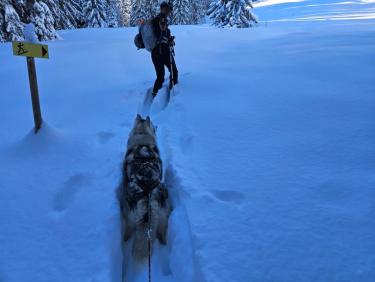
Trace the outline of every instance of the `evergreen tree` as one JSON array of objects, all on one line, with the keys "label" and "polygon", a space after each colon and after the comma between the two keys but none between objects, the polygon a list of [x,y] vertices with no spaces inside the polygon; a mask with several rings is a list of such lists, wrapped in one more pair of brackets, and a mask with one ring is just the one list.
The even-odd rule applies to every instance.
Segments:
[{"label": "evergreen tree", "polygon": [[0,3],[0,42],[4,42],[6,41],[5,24],[5,3]]},{"label": "evergreen tree", "polygon": [[87,0],[87,1],[83,6],[83,19],[85,23],[84,24],[85,27],[106,27],[108,26],[107,19],[107,2],[104,0]]},{"label": "evergreen tree", "polygon": [[173,10],[171,20],[173,24],[189,24],[193,23],[194,18],[192,15],[192,8],[191,1],[187,0],[175,0],[171,3],[173,3]]},{"label": "evergreen tree", "polygon": [[205,22],[205,18],[207,14],[207,12],[210,6],[211,2],[211,0],[196,0],[199,1],[199,11],[196,13],[199,15],[199,19],[198,23],[200,23]]},{"label": "evergreen tree", "polygon": [[58,0],[58,4],[61,12],[61,16],[59,25],[58,29],[67,29],[78,28],[82,27],[82,10],[80,0]]},{"label": "evergreen tree", "polygon": [[5,35],[5,31],[4,33],[2,25],[4,24],[4,18],[2,14],[0,12],[0,43],[3,42],[7,41],[6,40]]},{"label": "evergreen tree", "polygon": [[28,19],[28,15],[26,7],[26,0],[11,0],[13,8],[15,9],[18,15],[19,16],[22,23],[26,23]]},{"label": "evergreen tree", "polygon": [[62,15],[61,10],[56,0],[42,0],[48,7],[48,8],[51,13],[52,17],[54,20],[54,28],[57,29],[61,29],[61,28],[60,24],[62,19]]},{"label": "evergreen tree", "polygon": [[197,24],[202,23],[205,16],[207,12],[208,7],[207,2],[209,1],[205,0],[206,1],[200,0],[193,0],[192,3],[192,12],[191,23],[193,24]]},{"label": "evergreen tree", "polygon": [[106,15],[107,13],[107,19],[108,27],[118,27],[119,25],[119,12],[117,2],[119,1],[112,0],[108,0]]},{"label": "evergreen tree", "polygon": [[216,0],[218,1],[214,1],[210,4],[207,14],[213,21],[213,24],[217,26],[225,26],[226,24],[226,2],[229,0]]},{"label": "evergreen tree", "polygon": [[132,6],[131,5],[131,0],[120,0],[119,3],[119,8],[121,16],[120,22],[121,22],[123,26],[130,26],[130,18]]},{"label": "evergreen tree", "polygon": [[133,26],[137,26],[140,19],[145,18],[145,14],[142,8],[142,4],[143,0],[131,0],[131,4],[130,19],[130,25]]},{"label": "evergreen tree", "polygon": [[[30,22],[34,23],[37,37],[41,40],[55,39],[57,37],[56,30],[77,28],[84,27],[102,27],[133,26],[138,25],[140,19],[147,20],[157,15],[159,11],[159,3],[163,0],[0,0],[0,41],[21,40],[23,37],[23,25]],[[251,5],[250,0],[217,0],[210,6],[210,15],[213,17],[216,24],[222,26],[237,26],[242,27],[251,25],[251,19],[256,19],[250,11]],[[174,7],[171,18],[171,22],[175,24],[194,24],[201,23],[207,9],[208,9],[207,2],[211,0],[171,0]]]},{"label": "evergreen tree", "polygon": [[[88,1],[86,0],[0,0],[0,41],[19,40],[23,38],[23,25],[32,21],[35,25],[35,32],[40,40],[45,40],[57,38],[56,29],[69,29],[82,27],[82,14],[81,1]],[[114,2],[116,0],[110,0]]]},{"label": "evergreen tree", "polygon": [[0,4],[0,27],[1,25],[0,34],[0,41],[4,41],[23,40],[23,24],[18,14],[15,9],[14,9],[10,0],[6,0]]},{"label": "evergreen tree", "polygon": [[253,7],[250,0],[215,0],[210,6],[208,12],[209,17],[214,20],[214,24],[220,27],[228,26],[229,27],[237,27],[241,28],[245,27],[251,27],[255,23],[257,23],[257,19],[251,10]]},{"label": "evergreen tree", "polygon": [[53,15],[48,6],[44,1],[35,1],[30,12],[30,19],[29,17],[30,22],[34,23],[35,27],[35,31],[39,41],[49,40],[56,39],[57,37],[56,31],[54,27],[55,21]]},{"label": "evergreen tree", "polygon": [[120,27],[124,26],[123,11],[123,0],[116,0],[115,2],[117,13],[117,18],[118,26]]},{"label": "evergreen tree", "polygon": [[157,0],[132,0],[130,18],[130,26],[134,26],[138,25],[140,20],[147,20],[157,15],[159,8],[159,4]]}]

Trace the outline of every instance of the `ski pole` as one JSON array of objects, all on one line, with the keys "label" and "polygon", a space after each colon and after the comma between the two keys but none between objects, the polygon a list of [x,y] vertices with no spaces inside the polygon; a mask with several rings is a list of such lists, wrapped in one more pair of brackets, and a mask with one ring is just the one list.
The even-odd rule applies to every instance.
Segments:
[{"label": "ski pole", "polygon": [[171,44],[169,47],[170,51],[170,62],[171,66],[170,64],[171,72],[171,79],[172,91],[174,95],[174,75],[173,62],[174,52],[174,48]]}]

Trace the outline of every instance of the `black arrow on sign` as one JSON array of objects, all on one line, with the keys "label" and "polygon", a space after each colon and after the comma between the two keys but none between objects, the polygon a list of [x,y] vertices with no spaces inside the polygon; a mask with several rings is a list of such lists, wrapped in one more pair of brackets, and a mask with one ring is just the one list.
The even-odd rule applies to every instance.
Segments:
[{"label": "black arrow on sign", "polygon": [[44,57],[48,52],[42,45],[42,56]]}]

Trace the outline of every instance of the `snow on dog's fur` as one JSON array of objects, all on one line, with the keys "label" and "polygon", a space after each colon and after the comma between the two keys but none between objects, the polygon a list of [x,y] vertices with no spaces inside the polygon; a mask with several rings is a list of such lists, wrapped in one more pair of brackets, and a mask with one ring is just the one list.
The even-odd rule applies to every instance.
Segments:
[{"label": "snow on dog's fur", "polygon": [[168,192],[165,186],[162,182],[162,163],[156,140],[156,130],[149,117],[144,119],[139,115],[137,115],[133,129],[130,133],[127,145],[127,150],[123,166],[123,179],[118,191],[118,195],[122,214],[124,230],[124,240],[127,241],[130,237],[134,236],[132,251],[133,257],[139,261],[143,260],[148,257],[147,230],[149,224],[151,228],[151,238],[152,242],[157,238],[161,244],[166,244],[166,235],[169,215],[171,210],[168,198]]}]

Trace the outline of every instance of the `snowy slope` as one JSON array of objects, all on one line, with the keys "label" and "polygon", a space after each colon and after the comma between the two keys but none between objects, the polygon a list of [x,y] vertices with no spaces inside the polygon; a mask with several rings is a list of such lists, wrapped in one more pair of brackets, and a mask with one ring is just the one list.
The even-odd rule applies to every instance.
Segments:
[{"label": "snowy slope", "polygon": [[[158,246],[153,261],[154,281],[240,282],[247,281],[375,281],[374,167],[375,47],[375,21],[353,17],[336,21],[322,21],[312,17],[327,17],[339,1],[304,1],[264,5],[254,10],[265,21],[254,29],[227,30],[201,26],[171,27],[177,38],[176,57],[182,79],[166,111],[158,110],[158,100],[151,111],[152,119],[158,127],[158,136],[174,207],[170,220],[169,245],[165,248]],[[126,248],[122,253],[120,234],[120,216],[115,197],[126,140],[147,88],[153,83],[154,72],[148,53],[135,50],[132,41],[136,29],[92,29],[61,32],[63,40],[50,43],[51,59],[37,61],[42,109],[46,124],[38,136],[32,135],[32,116],[24,58],[12,57],[10,44],[0,45],[0,126],[0,281],[122,281],[123,254],[125,281],[146,281],[146,268],[132,265]],[[347,13],[372,13],[375,4],[370,1],[350,1],[339,5]]]},{"label": "snowy slope", "polygon": [[352,20],[358,20],[375,19],[375,0],[357,0],[353,1],[335,0],[266,0],[254,4],[258,15],[263,22],[298,21],[321,21]]}]

